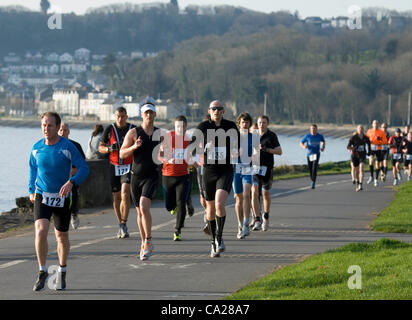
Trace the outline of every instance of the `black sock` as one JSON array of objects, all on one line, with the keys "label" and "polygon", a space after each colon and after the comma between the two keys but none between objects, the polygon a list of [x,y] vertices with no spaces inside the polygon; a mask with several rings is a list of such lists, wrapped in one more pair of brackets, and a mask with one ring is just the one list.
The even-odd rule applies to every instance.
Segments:
[{"label": "black sock", "polygon": [[373,165],[369,165],[370,169],[371,177],[373,178],[374,169]]},{"label": "black sock", "polygon": [[269,212],[265,212],[263,216],[265,217],[263,218],[267,220],[268,218],[269,220]]},{"label": "black sock", "polygon": [[258,217],[255,217],[255,221],[261,221],[261,217],[260,216],[256,216]]},{"label": "black sock", "polygon": [[222,216],[224,217],[216,217],[217,225],[217,236],[218,240],[221,240],[222,238],[224,226],[226,218],[226,216]]},{"label": "black sock", "polygon": [[214,219],[210,221],[209,220],[207,221],[209,229],[211,236],[212,241],[214,241],[216,237],[216,220]]},{"label": "black sock", "polygon": [[377,180],[379,178],[379,174],[380,170],[379,168],[377,169],[376,170],[375,175]]},{"label": "black sock", "polygon": [[382,172],[386,175],[387,171],[387,167],[381,167]]}]

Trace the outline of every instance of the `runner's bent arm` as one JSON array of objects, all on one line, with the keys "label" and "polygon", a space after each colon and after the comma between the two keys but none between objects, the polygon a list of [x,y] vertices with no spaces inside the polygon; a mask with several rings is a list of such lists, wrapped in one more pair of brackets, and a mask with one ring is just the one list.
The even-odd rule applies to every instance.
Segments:
[{"label": "runner's bent arm", "polygon": [[37,165],[36,160],[33,154],[33,148],[30,155],[29,166],[30,171],[29,174],[29,190],[30,200],[33,204],[34,200],[35,187],[35,183],[37,176]]},{"label": "runner's bent arm", "polygon": [[125,159],[131,156],[135,150],[139,148],[141,146],[142,142],[140,137],[136,138],[136,131],[134,128],[133,130],[129,130],[126,135],[120,151],[119,155],[121,159]]}]

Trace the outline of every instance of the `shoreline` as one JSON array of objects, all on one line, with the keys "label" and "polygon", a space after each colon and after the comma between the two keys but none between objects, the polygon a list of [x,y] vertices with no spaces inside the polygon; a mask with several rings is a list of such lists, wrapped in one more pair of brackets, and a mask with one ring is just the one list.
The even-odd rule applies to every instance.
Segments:
[{"label": "shoreline", "polygon": [[[337,139],[349,139],[354,131],[356,130],[356,126],[348,125],[342,125],[342,126],[331,124],[318,124],[319,132],[326,137]],[[302,136],[309,132],[310,123],[301,123],[303,124],[287,125],[270,124],[269,127],[279,135],[292,136]],[[40,127],[40,119],[29,118],[25,119],[17,118],[0,118],[0,126],[7,127],[26,127],[33,128]],[[86,129],[93,131],[95,124],[99,123],[106,126],[114,122],[100,121],[78,120],[67,120],[71,128],[82,129]],[[163,121],[157,120],[156,122],[158,127],[162,126],[168,129],[172,128],[172,121]],[[188,128],[196,127],[199,122],[192,122],[188,121]],[[141,122],[141,120],[133,120],[133,119],[128,121],[138,126]],[[389,128],[389,131],[393,131],[396,128]],[[65,121],[64,117],[61,121]]]}]

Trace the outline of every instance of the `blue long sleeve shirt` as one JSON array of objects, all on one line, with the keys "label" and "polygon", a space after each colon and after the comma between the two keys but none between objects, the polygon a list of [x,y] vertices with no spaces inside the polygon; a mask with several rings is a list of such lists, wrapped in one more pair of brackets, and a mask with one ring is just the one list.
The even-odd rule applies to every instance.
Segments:
[{"label": "blue long sleeve shirt", "polygon": [[[60,136],[58,143],[51,145],[46,145],[43,138],[33,145],[30,156],[29,165],[30,170],[29,177],[29,194],[37,193],[42,194],[43,192],[58,193],[63,185],[71,178],[75,185],[80,185],[86,178],[90,171],[88,165],[74,145],[66,138]],[[72,178],[71,175],[72,164],[79,170]]]}]

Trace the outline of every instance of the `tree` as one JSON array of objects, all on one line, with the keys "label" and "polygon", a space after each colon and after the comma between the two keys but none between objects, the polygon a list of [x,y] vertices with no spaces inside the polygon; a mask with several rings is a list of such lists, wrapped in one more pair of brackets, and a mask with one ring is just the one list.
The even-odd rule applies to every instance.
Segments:
[{"label": "tree", "polygon": [[41,0],[40,4],[41,10],[44,14],[47,14],[48,9],[49,11],[50,6],[50,2],[47,0]]}]

